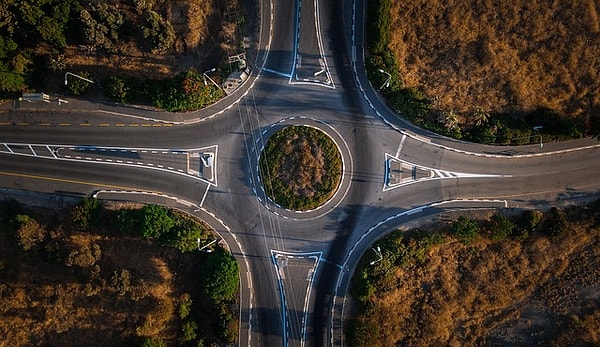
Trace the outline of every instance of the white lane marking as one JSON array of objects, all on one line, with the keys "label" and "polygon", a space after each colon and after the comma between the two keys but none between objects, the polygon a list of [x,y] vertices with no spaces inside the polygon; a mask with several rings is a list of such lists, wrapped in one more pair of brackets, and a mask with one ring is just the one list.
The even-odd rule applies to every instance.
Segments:
[{"label": "white lane marking", "polygon": [[52,151],[48,145],[46,145],[47,150],[51,153],[54,158],[58,158],[57,157],[53,150]]},{"label": "white lane marking", "polygon": [[398,158],[400,154],[402,148],[407,136],[405,135],[407,134],[403,134],[401,141],[396,152],[396,153],[395,157]]},{"label": "white lane marking", "polygon": [[4,145],[10,153],[14,153],[14,151],[9,147],[11,146],[8,146],[5,142]]},{"label": "white lane marking", "polygon": [[34,149],[31,145],[28,145],[30,149],[34,156],[38,156]]}]

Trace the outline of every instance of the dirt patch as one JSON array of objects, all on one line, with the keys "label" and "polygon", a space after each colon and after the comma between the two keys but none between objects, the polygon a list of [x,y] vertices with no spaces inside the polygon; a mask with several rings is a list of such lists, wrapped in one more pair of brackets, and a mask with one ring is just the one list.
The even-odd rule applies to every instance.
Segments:
[{"label": "dirt patch", "polygon": [[548,108],[570,117],[588,114],[600,104],[600,26],[598,18],[600,2],[593,0],[549,3],[541,0],[512,0],[503,2],[462,0],[458,1],[416,1],[392,1],[390,47],[397,59],[402,78],[407,87],[423,87],[430,98],[435,101],[435,107],[447,111],[452,111],[467,119],[478,109],[494,114],[517,113],[527,112],[540,108]]}]

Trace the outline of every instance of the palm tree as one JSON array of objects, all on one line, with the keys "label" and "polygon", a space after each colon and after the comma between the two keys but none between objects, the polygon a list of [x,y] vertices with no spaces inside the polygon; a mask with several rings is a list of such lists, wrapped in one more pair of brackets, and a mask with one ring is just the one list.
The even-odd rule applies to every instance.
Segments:
[{"label": "palm tree", "polygon": [[478,107],[476,111],[473,114],[473,122],[476,126],[480,126],[488,122],[490,116],[488,112],[485,111],[482,107]]}]

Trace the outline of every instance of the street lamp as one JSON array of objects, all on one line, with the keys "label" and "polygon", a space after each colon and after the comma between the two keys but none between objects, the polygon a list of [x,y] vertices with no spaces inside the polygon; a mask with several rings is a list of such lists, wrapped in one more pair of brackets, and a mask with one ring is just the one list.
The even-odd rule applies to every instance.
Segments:
[{"label": "street lamp", "polygon": [[[201,251],[205,249],[214,243],[217,242],[217,239],[215,239],[209,243],[201,247],[200,248],[200,243],[201,239],[199,238],[197,238],[197,245],[198,251]],[[213,251],[209,249],[205,252],[209,253]]]},{"label": "street lamp", "polygon": [[68,85],[68,78],[67,80],[68,75],[70,75],[83,80],[90,83],[95,83],[94,81],[84,77],[80,76],[79,75],[68,72],[66,72],[65,75],[64,82],[65,86]]},{"label": "street lamp", "polygon": [[379,89],[388,88],[390,83],[391,78],[391,74],[390,74],[382,69],[378,69],[377,71],[386,75],[387,77],[386,79]]},{"label": "street lamp", "polygon": [[208,78],[212,84],[216,86],[218,90],[219,88],[220,90],[220,86],[213,80],[207,75],[207,73],[211,73],[216,71],[216,67],[215,69],[214,67],[210,69],[202,73],[202,74],[204,78],[204,84],[207,85],[206,79]]},{"label": "street lamp", "polygon": [[382,256],[380,247],[378,245],[377,249],[371,248],[378,257],[379,258],[375,260],[370,262],[370,265],[373,265],[382,260],[383,260],[383,256]]}]

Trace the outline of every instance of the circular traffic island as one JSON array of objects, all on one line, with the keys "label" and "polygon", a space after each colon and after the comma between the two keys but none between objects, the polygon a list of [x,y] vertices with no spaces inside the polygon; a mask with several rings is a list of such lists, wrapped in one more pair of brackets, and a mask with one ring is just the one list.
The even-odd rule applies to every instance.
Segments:
[{"label": "circular traffic island", "polygon": [[261,180],[266,195],[280,207],[296,211],[305,211],[314,209],[326,203],[334,194],[340,183],[342,171],[342,162],[340,152],[332,139],[322,131],[312,127],[304,126],[290,126],[278,131],[269,138],[261,154],[259,165]]}]

